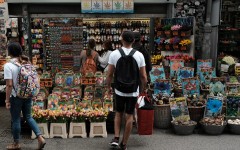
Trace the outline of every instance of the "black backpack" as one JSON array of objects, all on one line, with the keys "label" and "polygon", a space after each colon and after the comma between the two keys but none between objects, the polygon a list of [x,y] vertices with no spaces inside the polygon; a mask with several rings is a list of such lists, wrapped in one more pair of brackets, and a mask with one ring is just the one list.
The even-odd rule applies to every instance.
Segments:
[{"label": "black backpack", "polygon": [[125,55],[125,54],[122,48],[120,48],[119,51],[121,55],[121,56],[117,62],[115,71],[114,78],[115,88],[119,91],[125,93],[132,93],[137,91],[139,84],[139,68],[137,63],[133,56],[136,51],[135,49],[132,50],[129,55]]}]

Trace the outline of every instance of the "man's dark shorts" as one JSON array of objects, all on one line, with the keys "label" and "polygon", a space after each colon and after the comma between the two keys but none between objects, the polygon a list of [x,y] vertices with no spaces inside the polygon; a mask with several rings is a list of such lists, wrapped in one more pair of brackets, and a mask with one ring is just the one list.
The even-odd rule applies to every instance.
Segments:
[{"label": "man's dark shorts", "polygon": [[135,106],[137,101],[137,97],[126,97],[120,96],[116,94],[116,111],[122,113],[125,111],[125,113],[129,114],[133,114],[134,112]]}]

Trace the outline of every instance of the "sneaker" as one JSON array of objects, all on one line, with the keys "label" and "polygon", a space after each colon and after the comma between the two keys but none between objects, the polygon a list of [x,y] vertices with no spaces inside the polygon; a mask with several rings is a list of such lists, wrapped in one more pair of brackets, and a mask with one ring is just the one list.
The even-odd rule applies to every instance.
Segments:
[{"label": "sneaker", "polygon": [[120,147],[120,149],[123,150],[127,150],[127,146],[122,144],[121,142]]},{"label": "sneaker", "polygon": [[115,139],[111,139],[113,140],[109,143],[110,146],[116,148],[114,147],[119,147],[119,143],[118,145],[119,141],[120,140],[118,140],[114,138]]}]

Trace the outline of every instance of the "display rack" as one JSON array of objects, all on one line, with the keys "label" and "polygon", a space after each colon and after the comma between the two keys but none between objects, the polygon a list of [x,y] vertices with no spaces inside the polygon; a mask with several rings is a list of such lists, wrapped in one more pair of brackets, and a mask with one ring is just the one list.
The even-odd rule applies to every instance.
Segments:
[{"label": "display rack", "polygon": [[142,19],[134,18],[136,19],[112,18],[100,18],[96,19],[85,19],[83,20],[84,24],[84,34],[83,32],[84,38],[84,49],[88,48],[87,47],[87,41],[90,39],[95,39],[96,43],[97,43],[96,47],[96,51],[101,51],[102,49],[102,45],[104,41],[109,40],[113,42],[113,49],[117,49],[121,47],[121,43],[119,40],[119,38],[121,34],[124,30],[133,30],[131,31],[137,30],[141,33],[142,37],[142,39],[141,40],[144,46],[149,47],[149,37],[150,29],[149,25],[150,21],[149,19],[140,18]]},{"label": "display rack", "polygon": [[45,35],[45,43],[46,53],[46,70],[51,70],[54,75],[58,70],[70,70],[79,71],[80,69],[80,61],[79,63],[80,52],[83,48],[82,38],[83,32],[82,23],[82,19],[59,18],[57,19],[50,19],[48,25],[45,25],[44,31]]}]

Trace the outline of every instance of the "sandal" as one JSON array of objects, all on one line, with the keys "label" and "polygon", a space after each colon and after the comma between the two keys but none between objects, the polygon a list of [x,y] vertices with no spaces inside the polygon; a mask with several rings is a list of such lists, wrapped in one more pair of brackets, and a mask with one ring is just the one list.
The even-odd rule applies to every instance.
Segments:
[{"label": "sandal", "polygon": [[45,140],[43,138],[43,140],[38,142],[38,150],[39,150],[43,149],[46,144]]},{"label": "sandal", "polygon": [[5,148],[8,150],[21,150],[21,148],[20,144],[16,144],[14,143],[9,145]]}]

